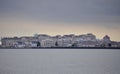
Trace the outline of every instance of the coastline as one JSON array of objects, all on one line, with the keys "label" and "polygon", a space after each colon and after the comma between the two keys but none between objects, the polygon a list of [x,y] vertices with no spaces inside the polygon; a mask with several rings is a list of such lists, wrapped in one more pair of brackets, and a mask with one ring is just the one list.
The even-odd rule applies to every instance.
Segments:
[{"label": "coastline", "polygon": [[0,49],[120,49],[120,47],[40,47],[28,48],[6,48],[0,47]]}]

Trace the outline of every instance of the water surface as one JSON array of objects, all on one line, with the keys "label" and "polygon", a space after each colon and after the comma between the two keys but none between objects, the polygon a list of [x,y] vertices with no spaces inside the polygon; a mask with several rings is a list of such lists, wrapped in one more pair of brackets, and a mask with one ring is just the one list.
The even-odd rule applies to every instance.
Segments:
[{"label": "water surface", "polygon": [[120,50],[112,49],[108,50],[110,49],[0,49],[0,74],[120,74]]}]

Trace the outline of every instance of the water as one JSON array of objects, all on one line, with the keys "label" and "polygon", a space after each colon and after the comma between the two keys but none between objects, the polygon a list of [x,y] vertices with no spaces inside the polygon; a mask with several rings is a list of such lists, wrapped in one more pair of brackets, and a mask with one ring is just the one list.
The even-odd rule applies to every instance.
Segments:
[{"label": "water", "polygon": [[116,49],[111,50],[105,49],[0,49],[0,74],[120,74],[120,50],[114,50]]}]

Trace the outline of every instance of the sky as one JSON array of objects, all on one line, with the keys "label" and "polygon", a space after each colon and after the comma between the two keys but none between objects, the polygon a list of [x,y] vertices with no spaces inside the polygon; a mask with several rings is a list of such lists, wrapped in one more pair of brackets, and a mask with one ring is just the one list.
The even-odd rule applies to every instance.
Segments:
[{"label": "sky", "polygon": [[43,34],[56,35],[73,34],[77,35],[82,34],[91,33],[95,34],[97,38],[101,39],[103,36],[108,35],[111,37],[111,40],[116,41],[120,41],[120,33],[119,35],[120,29],[120,0],[0,0],[0,37],[4,37],[23,36],[31,36],[34,34]]}]

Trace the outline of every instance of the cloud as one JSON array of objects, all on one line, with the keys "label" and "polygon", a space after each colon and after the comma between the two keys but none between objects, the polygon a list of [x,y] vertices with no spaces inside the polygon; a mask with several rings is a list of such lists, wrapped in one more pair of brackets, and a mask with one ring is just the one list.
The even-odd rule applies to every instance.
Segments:
[{"label": "cloud", "polygon": [[[79,21],[83,20],[84,22],[84,20],[89,21],[89,20],[90,18],[94,20],[96,20],[96,18],[100,20],[102,20],[98,18],[100,17],[109,16],[120,16],[120,5],[119,7],[120,1],[118,0],[2,0],[1,3],[0,9],[7,14],[9,13],[10,15],[10,13],[14,15],[14,14],[21,15],[25,15],[27,19],[28,18],[30,17],[33,18],[40,18],[53,21],[55,20],[56,21]],[[89,19],[87,19],[88,17]],[[109,19],[108,17],[107,19]]]},{"label": "cloud", "polygon": [[[74,34],[83,33],[92,32],[98,35],[99,37],[99,34],[103,35],[103,33],[113,34],[114,39],[115,39],[114,35],[120,37],[117,35],[120,30],[120,0],[0,0],[0,31],[1,35],[6,34],[3,36],[8,35],[15,35],[19,34],[20,35],[24,35],[28,34],[31,35],[31,33],[39,32],[40,33],[58,34],[69,33],[76,33]],[[62,28],[62,32],[61,30]],[[54,31],[55,29],[55,33]]]}]

